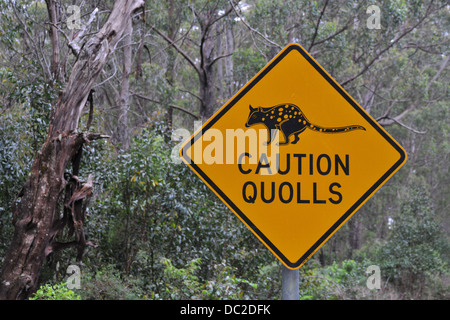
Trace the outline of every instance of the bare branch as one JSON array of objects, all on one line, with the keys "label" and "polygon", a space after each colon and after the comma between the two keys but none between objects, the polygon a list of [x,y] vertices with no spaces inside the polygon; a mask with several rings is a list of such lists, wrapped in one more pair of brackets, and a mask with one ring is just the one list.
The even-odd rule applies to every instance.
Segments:
[{"label": "bare branch", "polygon": [[[190,111],[184,108],[177,105],[172,104],[168,104],[169,107],[182,111],[190,115],[196,119],[197,121],[199,118],[199,117]],[[163,102],[154,99],[144,95],[131,91],[130,91],[133,95],[148,101],[160,104],[163,104]]]},{"label": "bare branch", "polygon": [[418,103],[418,101],[417,101],[412,104],[406,109],[401,113],[393,118],[389,116],[389,113],[395,103],[394,102],[391,106],[381,118],[380,116],[380,120],[385,120],[382,125],[387,126],[399,121],[403,118],[409,113],[417,107]]},{"label": "bare branch", "polygon": [[316,46],[329,40],[332,39],[341,33],[348,29],[351,23],[351,20],[349,20],[342,28],[331,35],[325,38],[318,41],[314,42],[315,47]]},{"label": "bare branch", "polygon": [[85,139],[88,139],[86,140],[91,141],[101,139],[108,139],[111,137],[108,135],[106,135],[98,133],[89,133],[85,134]]},{"label": "bare branch", "polygon": [[245,20],[238,12],[233,3],[232,0],[228,0],[231,5],[234,11],[239,19],[249,30],[258,35],[267,42],[281,50],[282,48],[282,46],[272,41],[255,29],[250,26]]},{"label": "bare branch", "polygon": [[223,58],[225,58],[233,55],[233,51],[232,53],[230,53],[222,55],[215,57],[213,61],[210,64],[211,67],[214,63]]},{"label": "bare branch", "polygon": [[[377,121],[378,122],[383,126],[388,126],[393,124],[394,123],[395,123],[417,134],[425,134],[428,132],[424,131],[419,131],[408,126],[401,122],[395,118],[387,117],[380,117],[382,118],[378,118]],[[388,120],[387,122],[383,122],[383,120]]]},{"label": "bare branch", "polygon": [[370,91],[376,96],[386,101],[398,103],[396,102],[407,102],[411,100],[412,99],[389,99],[385,97],[384,97],[379,94],[374,90],[367,86],[368,85],[363,84],[362,87],[363,87]]},{"label": "bare branch", "polygon": [[57,24],[50,22],[44,22],[44,24],[47,24],[57,29],[64,37],[68,42],[70,41],[69,37]]},{"label": "bare branch", "polygon": [[447,57],[442,64],[440,68],[436,74],[427,85],[427,86],[425,90],[427,93],[432,83],[435,82],[445,68],[449,61],[450,57],[450,56],[447,56]]},{"label": "bare branch", "polygon": [[202,72],[192,58],[177,45],[174,40],[171,39],[162,32],[159,30],[154,26],[152,26],[152,29],[166,41],[176,49],[178,53],[180,53],[186,60],[194,69],[201,77]]},{"label": "bare branch", "polygon": [[[229,15],[234,8],[235,7],[231,6],[226,10],[225,11],[222,15],[219,16],[211,22],[210,21],[209,25],[212,25],[216,23],[216,22]],[[237,1],[236,5],[237,4],[241,1]],[[231,1],[233,0],[229,0]]]},{"label": "bare branch", "polygon": [[314,45],[315,44],[315,40],[317,36],[320,23],[324,13],[328,4],[328,0],[326,0],[326,1],[322,9],[318,19],[316,25],[313,37],[310,45],[308,51],[310,51]]},{"label": "bare branch", "polygon": [[[41,66],[43,74],[47,74],[49,78],[51,78],[51,74],[50,69],[45,59],[45,56],[42,51],[42,48],[37,45],[35,39],[30,34],[28,30],[27,26],[18,13],[15,5],[13,5],[12,7],[15,15],[21,24],[23,28],[24,32],[33,45],[34,49],[33,51],[36,52],[37,59],[39,62]],[[42,57],[40,57],[38,53],[37,55],[38,50],[38,48],[41,53]]]},{"label": "bare branch", "polygon": [[[110,76],[104,80],[99,83],[96,84],[92,87],[94,88],[98,87],[102,85],[110,80],[116,76],[117,71],[116,62],[115,64],[115,59],[114,55],[112,59],[111,59],[114,69],[114,71],[111,76]],[[105,71],[106,70],[102,69],[102,73],[105,73]],[[117,95],[117,90],[116,93]]]},{"label": "bare branch", "polygon": [[76,35],[71,41],[69,41],[68,45],[71,49],[75,56],[78,56],[81,49],[80,43],[82,38],[83,38],[85,33],[89,26],[93,21],[97,12],[98,12],[98,8],[95,8],[90,15],[90,17],[87,23]]},{"label": "bare branch", "polygon": [[422,23],[429,16],[431,12],[431,8],[433,1],[431,1],[423,17],[419,21],[408,28],[404,27],[404,31],[392,39],[388,45],[377,53],[375,57],[366,64],[362,70],[341,83],[341,86],[344,86],[351,82],[363,74],[369,69],[372,64],[380,58],[382,54],[389,50],[391,48],[399,41]]},{"label": "bare branch", "polygon": [[189,94],[196,98],[201,102],[203,101],[201,97],[193,92],[189,90],[185,89],[178,88],[179,91],[188,93]]}]

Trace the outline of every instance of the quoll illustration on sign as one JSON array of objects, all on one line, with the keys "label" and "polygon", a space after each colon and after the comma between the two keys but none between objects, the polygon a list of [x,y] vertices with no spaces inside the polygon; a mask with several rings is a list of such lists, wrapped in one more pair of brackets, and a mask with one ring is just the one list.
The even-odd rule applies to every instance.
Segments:
[{"label": "quoll illustration on sign", "polygon": [[[263,124],[272,134],[276,134],[279,130],[284,137],[285,142],[279,142],[279,144],[288,144],[290,135],[294,135],[295,139],[291,143],[296,144],[299,140],[299,134],[303,132],[306,128],[325,133],[337,133],[360,129],[365,131],[364,127],[356,125],[336,128],[324,128],[310,123],[299,107],[293,104],[281,104],[279,105],[267,108],[252,108],[250,104],[250,113],[247,122],[244,126],[248,127],[255,124]],[[270,143],[273,137],[270,135],[267,143]]]},{"label": "quoll illustration on sign", "polygon": [[339,86],[302,47],[295,43],[287,46],[183,144],[180,153],[183,160],[281,261],[287,268],[298,269],[366,201],[406,162],[406,154],[402,147]]}]

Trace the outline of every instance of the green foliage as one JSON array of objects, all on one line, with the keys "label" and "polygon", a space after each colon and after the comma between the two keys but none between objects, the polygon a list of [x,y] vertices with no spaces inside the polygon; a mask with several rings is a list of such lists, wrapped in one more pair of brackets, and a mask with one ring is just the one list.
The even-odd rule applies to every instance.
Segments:
[{"label": "green foliage", "polygon": [[166,278],[166,287],[163,293],[155,297],[165,299],[206,299],[210,300],[225,299],[251,299],[259,285],[248,280],[237,277],[233,272],[233,268],[229,266],[223,261],[213,267],[215,276],[213,280],[208,280],[204,283],[200,283],[200,279],[197,275],[200,268],[201,258],[191,260],[185,268],[176,268],[169,259],[161,259],[164,266],[164,274]]},{"label": "green foliage", "polygon": [[36,292],[29,300],[81,300],[81,297],[73,291],[67,288],[66,283],[61,283],[53,285],[47,284],[40,287]]},{"label": "green foliage", "polygon": [[252,14],[248,17],[251,25],[258,26],[258,31],[267,36],[273,40],[278,41],[287,37],[286,25],[291,22],[291,12],[299,12],[305,1],[281,0],[259,0],[255,2]]},{"label": "green foliage", "polygon": [[368,293],[368,290],[365,286],[366,277],[365,272],[367,265],[367,261],[344,260],[340,263],[334,262],[330,265],[325,267],[320,267],[313,261],[308,262],[300,271],[300,300],[309,300],[324,299],[328,300],[345,299],[353,299],[361,297],[362,293]]},{"label": "green foliage", "polygon": [[83,272],[83,276],[81,282],[81,287],[78,291],[83,300],[130,300],[143,299],[144,296],[137,285],[135,280],[130,277],[123,277],[120,271],[116,269],[113,265],[106,265],[99,268],[94,272]]},{"label": "green foliage", "polygon": [[[103,191],[95,196],[95,202],[89,210],[89,220],[86,226],[91,237],[97,240],[103,251],[92,251],[85,257],[87,266],[95,273],[99,262],[114,261],[116,268],[124,270],[125,275],[141,279],[136,283],[144,292],[153,292],[153,297],[177,298],[191,296],[205,296],[196,288],[197,283],[209,283],[207,293],[212,298],[222,286],[238,287],[247,283],[244,276],[257,270],[258,265],[252,266],[247,263],[248,259],[264,262],[272,258],[269,253],[258,254],[261,245],[224,205],[186,166],[172,163],[170,158],[173,144],[167,140],[164,122],[155,122],[153,126],[144,127],[133,140],[129,150],[114,155],[108,144],[97,145],[90,148],[88,161],[84,166],[88,172],[93,172]],[[186,292],[176,291],[182,287],[180,283],[170,283],[169,279],[178,279],[176,270],[188,275],[188,281],[194,287]],[[211,270],[210,265],[220,265],[224,259],[241,271],[240,276],[236,275],[227,267]],[[173,293],[169,294],[167,288],[172,288]],[[193,274],[199,279],[189,278]]]},{"label": "green foliage", "polygon": [[237,49],[233,55],[233,61],[235,66],[233,74],[234,76],[234,81],[236,81],[236,86],[241,87],[246,84],[249,80],[263,68],[267,62],[262,55],[251,48],[241,48]]},{"label": "green foliage", "polygon": [[443,236],[441,227],[433,218],[434,213],[432,207],[429,196],[422,190],[415,189],[409,196],[407,200],[403,203],[399,216],[395,216],[391,233],[386,243],[379,248],[378,257],[380,260],[380,267],[383,271],[384,277],[391,281],[406,295],[411,298],[415,298],[421,294],[426,282],[431,275],[436,274],[449,273],[448,265],[448,261],[443,260],[441,252],[448,249],[448,244]]},{"label": "green foliage", "polygon": [[198,276],[195,275],[199,269],[201,260],[200,258],[190,261],[186,268],[176,268],[169,259],[163,257],[162,262],[164,266],[164,275],[167,280],[166,287],[160,298],[167,299],[198,299],[198,295],[201,291],[201,287]]},{"label": "green foliage", "polygon": [[212,300],[227,299],[231,300],[240,299],[252,299],[258,288],[258,284],[236,276],[236,270],[223,261],[219,264],[215,264],[213,268],[216,275],[215,279],[207,281],[202,292],[204,299],[214,299]]}]

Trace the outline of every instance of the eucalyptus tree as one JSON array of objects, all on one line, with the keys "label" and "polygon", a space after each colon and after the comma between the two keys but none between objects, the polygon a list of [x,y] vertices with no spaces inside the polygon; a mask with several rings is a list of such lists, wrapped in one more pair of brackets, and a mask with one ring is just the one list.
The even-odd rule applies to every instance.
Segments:
[{"label": "eucalyptus tree", "polygon": [[[100,134],[87,133],[79,131],[79,119],[89,97],[93,84],[119,40],[123,35],[133,13],[144,6],[144,1],[117,0],[108,19],[102,28],[83,43],[72,42],[72,48],[77,55],[77,60],[73,67],[69,78],[64,89],[57,100],[48,130],[48,136],[34,159],[30,174],[18,196],[19,200],[13,207],[13,221],[15,228],[14,235],[4,261],[1,273],[0,292],[0,299],[23,299],[28,297],[36,288],[44,259],[48,254],[67,247],[74,246],[78,248],[79,258],[87,245],[94,245],[86,240],[83,228],[84,214],[82,201],[92,193],[93,181],[91,175],[84,183],[77,178],[83,146],[93,140],[106,137]],[[75,240],[64,243],[57,242],[57,236],[67,225],[75,235]],[[70,162],[72,166],[72,173],[67,176],[66,169]],[[61,199],[64,199],[63,212],[59,212]],[[54,10],[51,6],[54,2],[48,1],[49,13]]]}]

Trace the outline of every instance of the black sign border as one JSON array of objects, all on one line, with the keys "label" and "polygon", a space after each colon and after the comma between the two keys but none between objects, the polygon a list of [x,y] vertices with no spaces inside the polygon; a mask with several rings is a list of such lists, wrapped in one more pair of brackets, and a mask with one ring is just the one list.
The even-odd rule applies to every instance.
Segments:
[{"label": "black sign border", "polygon": [[[190,143],[186,143],[181,150],[181,155],[188,164],[216,193],[242,219],[279,258],[284,264],[290,268],[295,269],[299,268],[326,240],[331,234],[335,232],[344,221],[355,212],[358,207],[369,198],[372,193],[390,177],[406,160],[406,153],[395,140],[386,133],[332,78],[318,65],[300,45],[296,44],[290,44],[253,79],[243,89],[243,90],[215,114],[211,118],[207,124],[191,139]],[[378,131],[400,154],[399,160],[357,201],[344,214],[337,222],[330,227],[298,261],[294,262],[289,261],[282,253],[252,222],[221,190],[187,155],[187,149],[210,128],[251,89],[287,55],[293,50],[296,50],[326,79],[328,83],[332,85],[360,115],[366,119],[374,129]]]}]

